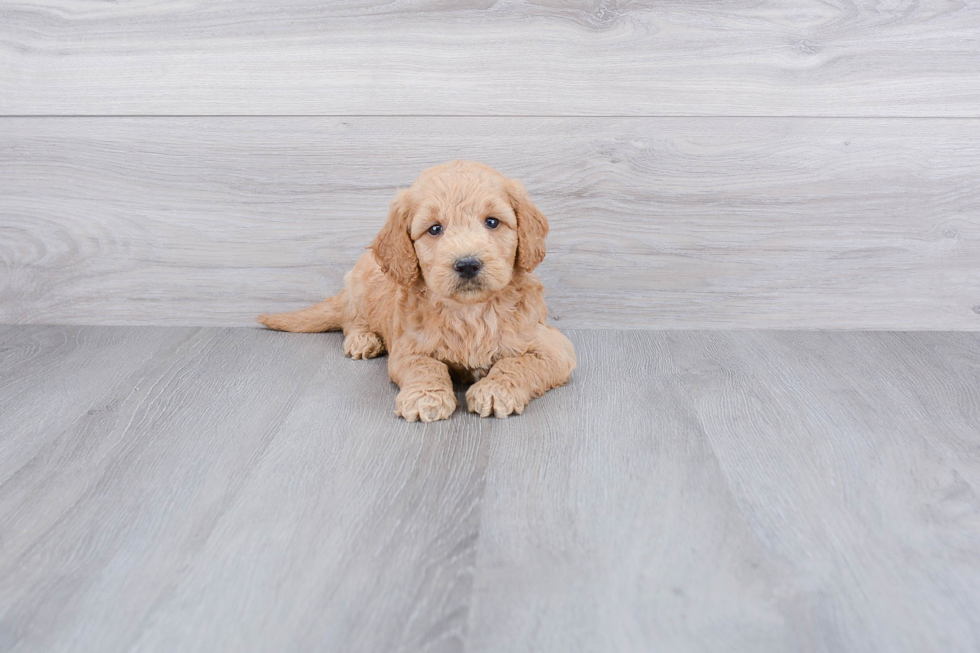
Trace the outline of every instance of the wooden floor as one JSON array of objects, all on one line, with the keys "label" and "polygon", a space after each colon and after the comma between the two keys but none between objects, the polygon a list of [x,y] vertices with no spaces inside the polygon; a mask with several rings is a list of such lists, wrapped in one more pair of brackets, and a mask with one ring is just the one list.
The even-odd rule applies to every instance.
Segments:
[{"label": "wooden floor", "polygon": [[980,333],[572,331],[581,361],[570,385],[533,402],[522,417],[492,421],[458,411],[449,421],[427,426],[396,420],[384,362],[343,359],[338,334],[292,335],[254,329],[0,326],[0,650],[5,651],[976,651],[980,644]]}]

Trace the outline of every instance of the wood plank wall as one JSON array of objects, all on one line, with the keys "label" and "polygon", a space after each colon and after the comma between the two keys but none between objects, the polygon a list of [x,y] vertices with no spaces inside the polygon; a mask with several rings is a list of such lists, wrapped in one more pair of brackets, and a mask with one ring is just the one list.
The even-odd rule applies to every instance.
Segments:
[{"label": "wood plank wall", "polygon": [[331,293],[382,222],[391,196],[429,165],[456,158],[481,160],[524,182],[553,224],[548,257],[541,268],[554,324],[568,327],[729,328],[980,329],[980,2],[461,2],[162,1],[117,3],[71,0],[0,1],[0,323],[248,325],[256,312],[295,308]]}]

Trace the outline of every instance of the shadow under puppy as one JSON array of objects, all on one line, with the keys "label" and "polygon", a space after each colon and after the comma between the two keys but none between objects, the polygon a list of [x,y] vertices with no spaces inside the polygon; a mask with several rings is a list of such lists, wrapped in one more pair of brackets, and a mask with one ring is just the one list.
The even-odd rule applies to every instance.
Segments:
[{"label": "shadow under puppy", "polygon": [[273,329],[295,332],[316,332],[343,329],[345,354],[355,359],[376,357],[388,351],[389,376],[400,388],[394,412],[408,420],[428,422],[448,418],[457,406],[451,378],[474,383],[465,394],[469,410],[485,417],[520,414],[531,399],[567,382],[577,360],[570,340],[547,324],[543,285],[531,271],[544,259],[548,223],[518,180],[510,180],[488,166],[472,162],[455,161],[425,170],[410,188],[400,191],[392,202],[387,222],[345,279],[345,287],[339,294],[298,312],[259,316],[259,322]]}]

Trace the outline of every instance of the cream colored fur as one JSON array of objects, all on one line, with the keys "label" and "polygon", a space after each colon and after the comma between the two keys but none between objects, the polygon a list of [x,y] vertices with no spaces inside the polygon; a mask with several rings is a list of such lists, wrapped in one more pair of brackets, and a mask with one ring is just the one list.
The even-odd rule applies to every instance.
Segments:
[{"label": "cream colored fur", "polygon": [[[344,353],[353,358],[372,358],[388,352],[389,377],[400,387],[394,411],[407,420],[428,422],[449,417],[457,406],[451,378],[473,383],[465,394],[469,410],[482,416],[520,414],[531,399],[567,382],[577,360],[570,340],[547,324],[542,284],[532,272],[544,257],[548,223],[520,184],[479,163],[455,161],[425,170],[410,188],[400,191],[392,203],[388,219],[368,250],[345,277],[345,287],[338,295],[298,312],[259,316],[259,321],[272,329],[297,332],[344,331]],[[477,258],[483,266],[472,280],[463,279],[454,267],[463,258]],[[442,234],[428,233],[433,224],[442,226]],[[495,228],[488,227],[488,216],[500,221]]]}]

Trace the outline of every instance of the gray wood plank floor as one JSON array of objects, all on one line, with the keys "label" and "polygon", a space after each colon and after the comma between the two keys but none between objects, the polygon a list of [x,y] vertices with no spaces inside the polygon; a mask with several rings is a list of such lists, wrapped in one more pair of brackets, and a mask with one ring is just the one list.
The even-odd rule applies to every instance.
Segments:
[{"label": "gray wood plank floor", "polygon": [[559,325],[576,328],[816,328],[980,330],[980,120],[931,119],[663,118],[158,118],[0,119],[0,323],[244,326],[260,312],[295,310],[339,291],[343,276],[380,228],[397,186],[407,186],[427,166],[459,157],[484,161],[524,181],[552,224],[548,257],[538,271],[547,286],[550,314]]},{"label": "gray wood plank floor", "polygon": [[570,384],[532,403],[523,417],[489,421],[461,412],[435,425],[406,424],[391,414],[395,389],[386,378],[385,362],[343,359],[338,334],[294,335],[251,329],[38,326],[0,326],[0,651],[611,651],[976,651],[980,635],[980,334],[943,332],[657,331],[570,331],[581,360]]},{"label": "gray wood plank floor", "polygon": [[474,0],[447,3],[430,0],[336,2],[237,0],[80,3],[76,0],[4,0],[0,5],[0,113],[8,115],[287,114],[330,115],[738,115],[980,116],[980,9],[976,2],[853,2],[846,0],[733,0],[712,4],[687,0],[493,2]]}]

